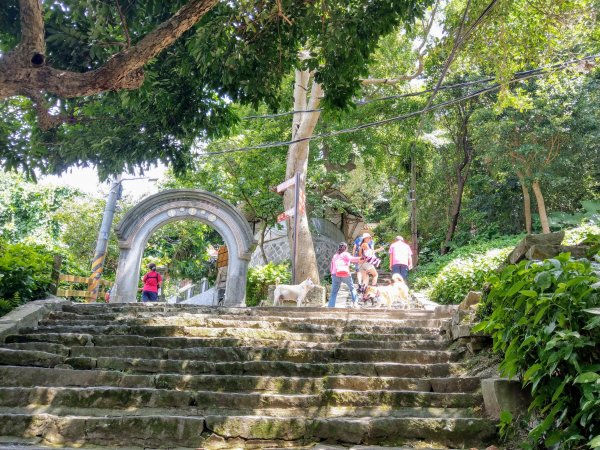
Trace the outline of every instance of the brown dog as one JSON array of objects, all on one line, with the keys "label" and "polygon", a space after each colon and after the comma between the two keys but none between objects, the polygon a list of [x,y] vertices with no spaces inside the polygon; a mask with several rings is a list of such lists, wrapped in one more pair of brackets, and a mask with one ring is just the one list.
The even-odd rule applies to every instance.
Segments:
[{"label": "brown dog", "polygon": [[369,299],[373,303],[376,298],[380,298],[385,304],[387,308],[391,307],[394,301],[399,300],[407,305],[410,300],[410,296],[408,288],[403,278],[399,274],[394,274],[390,283],[388,286],[367,286],[363,294],[363,300],[368,301]]}]

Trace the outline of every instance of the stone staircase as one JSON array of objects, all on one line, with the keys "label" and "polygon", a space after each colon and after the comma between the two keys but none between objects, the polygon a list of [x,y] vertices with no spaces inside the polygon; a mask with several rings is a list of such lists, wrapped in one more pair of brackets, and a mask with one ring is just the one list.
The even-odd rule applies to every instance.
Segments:
[{"label": "stone staircase", "polygon": [[318,443],[345,445],[400,445],[443,448],[480,447],[495,439],[496,424],[485,418],[479,378],[458,376],[464,368],[460,355],[448,350],[448,343],[440,333],[441,322],[450,316],[450,308],[427,311],[348,310],[321,308],[214,308],[163,304],[141,305],[64,304],[60,310],[48,314],[36,327],[22,328],[18,334],[8,336],[0,348],[0,443],[32,443],[57,446],[108,446],[114,448],[309,448]]}]

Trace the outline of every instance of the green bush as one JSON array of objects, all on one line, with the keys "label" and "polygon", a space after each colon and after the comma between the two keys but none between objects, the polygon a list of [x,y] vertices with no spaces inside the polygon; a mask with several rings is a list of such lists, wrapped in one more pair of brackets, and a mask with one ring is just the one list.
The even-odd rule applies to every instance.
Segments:
[{"label": "green bush", "polygon": [[474,330],[490,333],[494,343],[494,350],[504,355],[500,368],[503,374],[510,377],[518,376],[531,390],[533,398],[530,408],[532,428],[529,433],[530,441],[524,448],[550,448],[571,449],[584,447],[600,448],[600,316],[593,316],[588,309],[600,307],[600,268],[586,259],[570,260],[568,254],[561,254],[557,258],[539,262],[524,261],[517,265],[507,266],[500,274],[489,277],[491,289],[484,302],[482,310],[487,311],[487,316]]},{"label": "green bush", "polygon": [[21,303],[42,298],[49,292],[52,284],[51,276],[53,260],[53,255],[44,248],[40,246],[21,244],[23,243],[9,244],[0,244],[0,299],[4,300],[0,306],[0,308],[4,314]]},{"label": "green bush", "polygon": [[429,254],[430,263],[420,264],[414,271],[411,277],[413,286],[419,289],[428,288],[443,269],[452,263],[457,260],[469,259],[485,255],[488,252],[497,249],[512,249],[522,239],[524,235],[513,235],[491,240],[481,241],[462,247],[456,249],[445,255],[439,255],[433,256]]},{"label": "green bush", "polygon": [[278,283],[281,284],[290,282],[291,277],[288,263],[278,264],[269,263],[263,266],[249,268],[246,292],[246,306],[257,306],[262,300],[266,300],[268,292],[268,286]]},{"label": "green bush", "polygon": [[505,258],[521,239],[523,235],[517,235],[481,242],[463,247],[445,255],[434,258],[431,262],[418,267],[414,274],[412,285],[417,289],[428,289],[432,300],[445,304],[459,303],[470,290],[481,290],[485,278],[502,263]]}]

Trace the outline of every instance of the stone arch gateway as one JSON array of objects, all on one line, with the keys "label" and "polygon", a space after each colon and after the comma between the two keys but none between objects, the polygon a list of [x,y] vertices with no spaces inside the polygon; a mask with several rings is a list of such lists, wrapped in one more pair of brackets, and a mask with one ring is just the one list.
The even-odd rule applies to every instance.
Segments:
[{"label": "stone arch gateway", "polygon": [[141,261],[146,243],[155,230],[168,223],[180,220],[197,220],[214,228],[222,237],[229,250],[228,276],[224,304],[228,306],[245,306],[246,277],[251,255],[256,243],[248,223],[241,213],[229,202],[211,193],[200,190],[176,189],[161,192],[145,199],[125,214],[120,223],[115,227],[120,249],[120,254],[115,283],[111,297],[111,303],[126,303],[135,302],[138,285]]}]

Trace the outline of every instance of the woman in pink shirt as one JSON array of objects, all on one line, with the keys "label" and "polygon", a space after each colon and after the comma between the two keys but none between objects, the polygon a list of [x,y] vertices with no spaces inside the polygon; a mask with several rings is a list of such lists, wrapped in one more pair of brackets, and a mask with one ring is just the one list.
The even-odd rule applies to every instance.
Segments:
[{"label": "woman in pink shirt", "polygon": [[334,309],[337,296],[341,283],[345,283],[350,291],[352,300],[352,307],[357,308],[357,299],[350,271],[350,263],[354,263],[359,262],[361,258],[352,256],[347,251],[348,245],[344,242],[339,244],[337,252],[333,257],[331,261],[330,268],[332,279],[332,289],[330,298],[327,306]]}]

